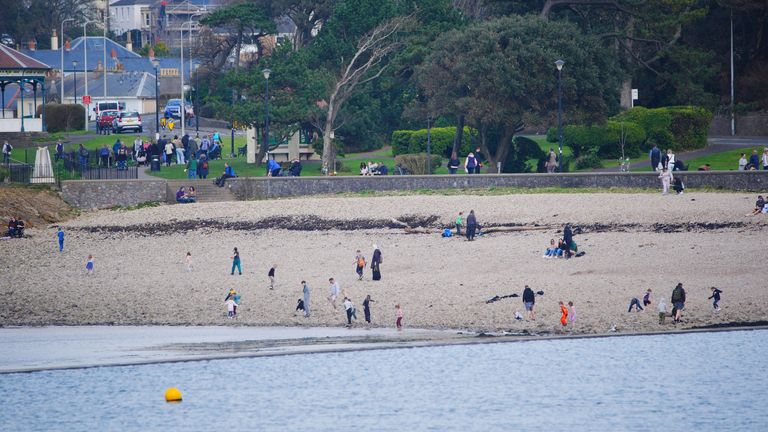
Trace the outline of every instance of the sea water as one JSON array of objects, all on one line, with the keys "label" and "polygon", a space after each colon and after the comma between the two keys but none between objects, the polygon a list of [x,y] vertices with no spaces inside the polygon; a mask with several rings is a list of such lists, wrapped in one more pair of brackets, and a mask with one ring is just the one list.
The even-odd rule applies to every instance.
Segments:
[{"label": "sea water", "polygon": [[[33,372],[0,375],[0,431],[209,431],[359,431],[533,431],[620,431],[627,430],[766,431],[768,374],[765,365],[768,352],[768,330],[551,340],[299,355]],[[184,393],[182,403],[165,403],[164,390],[174,385]]]}]

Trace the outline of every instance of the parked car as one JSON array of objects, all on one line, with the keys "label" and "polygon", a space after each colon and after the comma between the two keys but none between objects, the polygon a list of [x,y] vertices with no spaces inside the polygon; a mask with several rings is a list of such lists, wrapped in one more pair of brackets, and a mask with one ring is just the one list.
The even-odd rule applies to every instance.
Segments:
[{"label": "parked car", "polygon": [[113,120],[119,115],[119,111],[115,110],[109,110],[105,111],[102,111],[96,120],[97,124],[97,129],[101,131],[107,131],[112,128]]},{"label": "parked car", "polygon": [[[180,111],[181,113],[181,99],[169,99],[163,112],[165,117],[171,117],[177,119],[181,118]],[[195,115],[193,106],[191,102],[188,101],[184,103],[185,110],[187,119],[194,118]]]},{"label": "parked car", "polygon": [[113,119],[112,128],[114,133],[120,133],[126,130],[130,130],[141,133],[143,129],[141,117],[139,113],[135,111],[125,111],[119,113],[118,116]]}]

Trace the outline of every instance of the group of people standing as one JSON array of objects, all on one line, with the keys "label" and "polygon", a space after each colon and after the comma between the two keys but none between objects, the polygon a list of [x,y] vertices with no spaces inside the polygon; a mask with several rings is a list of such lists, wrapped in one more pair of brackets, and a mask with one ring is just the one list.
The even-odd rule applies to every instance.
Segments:
[{"label": "group of people standing", "polygon": [[738,171],[753,170],[759,170],[761,165],[763,170],[768,170],[768,147],[763,149],[762,157],[759,156],[757,150],[754,148],[748,160],[746,156],[746,153],[742,153],[738,163]]},{"label": "group of people standing", "polygon": [[[465,234],[468,241],[473,241],[476,235],[479,228],[474,210],[470,210],[469,214],[466,219],[466,227]],[[456,235],[461,237],[462,233],[462,226],[465,224],[464,219],[463,212],[459,212],[459,213],[455,221]]]}]

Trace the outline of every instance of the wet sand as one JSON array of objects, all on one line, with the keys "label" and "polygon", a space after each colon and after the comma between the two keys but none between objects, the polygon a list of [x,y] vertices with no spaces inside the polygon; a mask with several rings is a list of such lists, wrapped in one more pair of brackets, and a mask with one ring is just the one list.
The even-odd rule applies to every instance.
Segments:
[{"label": "wet sand", "polygon": [[[687,193],[679,197],[650,194],[560,194],[489,196],[428,196],[288,199],[284,200],[166,206],[130,211],[102,211],[87,213],[65,224],[67,250],[59,255],[53,227],[30,229],[31,239],[0,242],[0,267],[4,269],[0,290],[0,325],[171,325],[342,326],[347,322],[342,306],[335,311],[326,300],[329,277],[335,277],[359,309],[356,326],[362,326],[362,301],[369,293],[373,299],[373,327],[394,327],[396,302],[403,305],[406,327],[545,334],[560,334],[558,301],[574,301],[577,317],[573,333],[601,334],[613,329],[621,333],[665,331],[735,322],[767,321],[764,261],[767,218],[743,216],[753,207],[754,195],[729,193]],[[467,214],[473,208],[482,226],[538,226],[541,230],[488,234],[471,243],[459,238],[441,239],[438,229],[451,224],[460,209]],[[570,260],[540,258],[550,238],[557,238],[565,221],[575,225],[575,239],[585,256]],[[688,297],[683,323],[659,325],[656,302],[663,295],[670,310],[670,293],[678,281],[684,284]],[[354,271],[355,249],[362,250],[370,263],[373,243],[383,250],[382,281],[371,281],[369,268],[364,281],[357,281]],[[536,301],[537,320],[515,321],[514,311],[524,312],[521,297],[485,304],[493,295],[521,294],[525,284],[545,292]],[[294,311],[303,278],[311,284],[313,314],[309,319]],[[223,299],[230,287],[242,293],[237,320],[227,319]],[[643,313],[627,313],[629,299],[642,296],[648,287],[654,290],[653,304]],[[229,276],[232,247],[240,249],[244,275]],[[719,314],[712,311],[709,287],[715,285],[724,291]],[[393,219],[430,229],[431,234],[406,234]],[[277,289],[268,289],[267,270],[277,262]],[[95,274],[86,277],[84,267],[88,254],[95,255]],[[182,259],[188,250],[192,253],[194,270],[187,273]]]}]

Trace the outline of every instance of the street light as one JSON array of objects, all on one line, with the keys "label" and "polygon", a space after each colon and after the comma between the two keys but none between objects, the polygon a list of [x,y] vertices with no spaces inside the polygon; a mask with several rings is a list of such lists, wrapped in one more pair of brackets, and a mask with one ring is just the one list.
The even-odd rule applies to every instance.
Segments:
[{"label": "street light", "polygon": [[561,73],[563,66],[565,63],[563,60],[559,59],[554,62],[556,66],[558,73],[558,133],[559,155],[559,159],[558,170],[562,173],[562,168],[564,164],[562,149],[562,100],[561,77]]},{"label": "street light", "polygon": [[184,77],[184,60],[183,33],[185,24],[189,24],[189,30],[191,33],[191,25],[194,24],[192,17],[201,15],[199,14],[194,14],[190,16],[190,20],[180,24],[180,63],[181,99],[180,111],[181,129],[181,136],[185,136],[186,111]]},{"label": "street light", "polygon": [[64,28],[64,23],[70,21],[74,21],[74,18],[66,18],[61,23],[61,34],[60,32],[61,41],[61,91],[60,95],[61,103],[64,104],[64,32],[63,34]]},{"label": "street light", "polygon": [[199,75],[199,71],[198,71],[200,64],[196,63],[194,68],[195,74],[195,101],[194,105],[195,119],[195,128],[196,134],[199,134]]},{"label": "street light", "polygon": [[432,174],[432,169],[431,148],[431,122],[432,120],[430,115],[427,120],[427,162],[428,174]]},{"label": "street light", "polygon": [[263,149],[265,154],[269,147],[269,79],[271,71],[268,67],[262,71],[264,77],[266,81],[265,102],[265,126],[264,147]]},{"label": "street light", "polygon": [[74,104],[77,104],[77,74],[77,67],[78,63],[77,60],[73,60],[72,62],[74,73]]},{"label": "street light", "polygon": [[[86,32],[88,24],[95,22],[95,20],[86,20],[83,24],[83,41],[84,63],[84,77],[85,83],[84,94],[88,96],[88,71],[87,48],[87,36]],[[90,103],[84,104],[86,109],[85,122],[85,130],[88,131]]]},{"label": "street light", "polygon": [[158,79],[160,62],[156,59],[152,59],[151,61],[155,71],[155,101],[156,107],[155,109],[156,113],[155,114],[156,120],[155,127],[156,125],[155,132],[156,132],[155,137],[156,141],[159,137],[159,83]]}]

